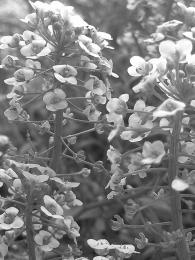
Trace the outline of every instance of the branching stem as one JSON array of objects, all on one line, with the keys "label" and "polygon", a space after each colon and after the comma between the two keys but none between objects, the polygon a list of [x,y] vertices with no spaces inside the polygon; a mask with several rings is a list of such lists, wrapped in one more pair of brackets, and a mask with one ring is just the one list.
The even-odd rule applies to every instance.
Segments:
[{"label": "branching stem", "polygon": [[[184,233],[183,227],[182,216],[181,201],[180,194],[176,191],[171,188],[172,181],[177,177],[178,171],[178,162],[177,164],[178,156],[178,148],[179,138],[181,127],[182,112],[178,112],[175,116],[173,130],[171,136],[170,146],[169,165],[169,176],[168,176],[170,191],[171,208],[172,220],[172,225],[173,231],[180,230]],[[176,246],[177,254],[179,260],[190,260],[191,258],[189,249],[184,236],[177,244]]]},{"label": "branching stem", "polygon": [[62,146],[61,135],[62,137],[62,128],[63,114],[63,110],[60,110],[56,112],[55,124],[54,137],[54,141],[53,154],[50,167],[57,173],[59,173],[61,164],[61,160]]},{"label": "branching stem", "polygon": [[30,190],[28,195],[27,193],[27,198],[26,215],[26,226],[27,240],[29,255],[29,260],[36,260],[35,247],[33,231],[32,214],[32,203],[31,192]]}]

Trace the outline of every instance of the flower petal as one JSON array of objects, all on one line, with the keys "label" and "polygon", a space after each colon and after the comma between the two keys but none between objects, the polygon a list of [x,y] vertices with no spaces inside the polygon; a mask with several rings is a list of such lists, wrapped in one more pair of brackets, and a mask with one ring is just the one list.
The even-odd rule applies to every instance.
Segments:
[{"label": "flower petal", "polygon": [[165,41],[164,41],[160,43],[159,47],[159,51],[162,57],[169,58],[172,56],[174,56],[176,52],[176,46],[174,42],[169,40]]},{"label": "flower petal", "polygon": [[177,41],[176,45],[177,51],[178,51],[180,55],[180,59],[181,61],[185,59],[186,59],[187,56],[190,55],[190,54],[192,50],[193,46],[191,41],[187,39],[182,39],[178,41]]},{"label": "flower petal", "polygon": [[141,74],[137,72],[136,67],[132,66],[130,66],[127,71],[130,76],[138,77],[142,75]]},{"label": "flower petal", "polygon": [[130,59],[130,63],[135,67],[140,67],[144,66],[146,62],[142,57],[138,56],[134,56]]},{"label": "flower petal", "polygon": [[171,185],[172,189],[173,189],[179,192],[182,191],[183,191],[189,188],[189,184],[183,180],[179,178],[177,178],[173,180]]}]

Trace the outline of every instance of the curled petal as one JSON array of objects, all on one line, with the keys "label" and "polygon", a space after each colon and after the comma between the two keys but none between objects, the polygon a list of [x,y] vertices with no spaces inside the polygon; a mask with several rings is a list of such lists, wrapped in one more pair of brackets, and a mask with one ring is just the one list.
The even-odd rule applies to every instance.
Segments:
[{"label": "curled petal", "polygon": [[153,112],[153,116],[156,117],[167,117],[175,115],[178,111],[183,111],[185,108],[185,104],[182,102],[174,100],[171,98],[170,98],[166,100]]},{"label": "curled petal", "polygon": [[74,77],[64,77],[57,73],[54,73],[55,78],[59,81],[63,83],[69,83],[75,85],[77,84],[77,79]]}]

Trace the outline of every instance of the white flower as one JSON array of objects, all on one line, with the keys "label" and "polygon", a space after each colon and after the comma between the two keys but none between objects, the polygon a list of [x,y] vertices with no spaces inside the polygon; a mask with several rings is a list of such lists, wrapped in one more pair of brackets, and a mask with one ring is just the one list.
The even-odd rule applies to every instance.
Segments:
[{"label": "white flower", "polygon": [[140,99],[139,101],[138,99],[134,106],[134,110],[137,111],[131,115],[130,116],[128,122],[129,125],[126,128],[121,134],[121,138],[124,140],[128,140],[131,142],[135,142],[140,141],[149,134],[152,128],[153,128],[152,115],[150,112],[155,108],[151,106],[146,106],[144,101]]},{"label": "white flower", "polygon": [[167,71],[167,60],[165,58],[161,57],[159,58],[154,58],[149,60],[149,61],[152,65],[153,67],[151,73],[152,74],[156,75],[157,77],[159,76],[163,76]]},{"label": "white flower", "polygon": [[151,70],[152,70],[153,66],[150,62],[146,62],[142,57],[138,56],[134,56],[130,59],[130,63],[133,65],[129,67],[128,70],[129,75],[134,76],[143,76],[148,75]]},{"label": "white flower", "polygon": [[24,67],[24,68],[19,69],[14,73],[14,77],[9,78],[3,81],[7,84],[10,85],[18,86],[23,85],[25,85],[23,84],[27,82],[32,79],[33,79],[34,75],[34,71],[32,69]]},{"label": "white flower", "polygon": [[148,141],[147,141],[145,142],[144,143],[142,153],[143,158],[142,161],[143,164],[159,164],[162,160],[162,159],[165,155],[166,154],[164,149],[164,145],[162,141],[155,141],[152,143]]},{"label": "white flower", "polygon": [[120,162],[121,158],[121,153],[116,149],[112,146],[110,144],[110,147],[107,151],[107,155],[108,159],[112,164],[116,164]]},{"label": "white flower", "polygon": [[172,189],[173,189],[179,192],[183,191],[189,188],[189,184],[183,180],[179,178],[175,178],[172,182],[171,185]]},{"label": "white flower", "polygon": [[68,21],[72,27],[76,28],[79,27],[84,27],[88,25],[83,19],[80,15],[76,14],[74,10],[74,7],[65,5],[58,1],[52,1],[49,6],[50,11],[57,15],[60,15],[61,17],[65,22]]},{"label": "white flower", "polygon": [[182,155],[178,157],[178,162],[183,163],[187,162],[189,160],[191,159],[187,156],[187,155],[193,155],[195,152],[195,143],[191,142],[185,142],[181,143],[181,152],[186,154],[186,157],[185,155]]},{"label": "white flower", "polygon": [[80,48],[84,53],[94,57],[99,58],[99,54],[101,50],[101,48],[96,44],[92,42],[92,39],[84,35],[80,35],[78,38],[78,44]]},{"label": "white flower", "polygon": [[9,55],[6,56],[6,57],[2,59],[1,63],[0,68],[12,68],[16,65],[18,60],[19,60],[17,57]]},{"label": "white flower", "polygon": [[95,250],[96,253],[100,255],[107,255],[109,251],[109,246],[110,246],[109,242],[105,239],[93,240],[95,239],[88,239],[87,242],[90,247]]},{"label": "white flower", "polygon": [[40,70],[41,68],[41,63],[38,61],[36,61],[28,59],[25,61],[25,67],[35,70]]},{"label": "white flower", "polygon": [[51,9],[49,5],[50,4],[44,3],[40,1],[33,2],[29,0],[30,3],[32,7],[41,18],[45,18],[45,17],[49,12]]},{"label": "white flower", "polygon": [[97,256],[92,259],[94,260],[109,260],[109,257],[99,256]]},{"label": "white flower", "polygon": [[34,27],[38,24],[38,20],[37,15],[36,13],[30,13],[32,14],[28,14],[24,19],[20,19],[21,21],[29,25],[30,26]]},{"label": "white flower", "polygon": [[32,59],[36,59],[40,57],[48,55],[53,49],[53,47],[46,43],[46,41],[41,37],[33,32],[26,30],[28,31],[24,31],[23,35],[24,43],[23,41],[23,46],[20,50],[21,54],[26,57],[28,57]]},{"label": "white flower", "polygon": [[96,77],[95,76],[91,76],[89,80],[85,82],[84,87],[92,92],[93,94],[102,95],[106,93],[106,87],[102,80],[100,80]]},{"label": "white flower", "polygon": [[115,113],[110,113],[106,115],[107,120],[108,122],[112,122],[114,123],[114,127],[113,128],[110,132],[108,138],[109,143],[114,137],[122,131],[124,127],[124,123],[123,116]]},{"label": "white flower", "polygon": [[64,91],[58,88],[48,92],[43,96],[43,101],[46,105],[47,110],[54,112],[59,110],[63,110],[63,109],[67,108],[68,104],[65,98],[66,98],[66,95]]},{"label": "white flower", "polygon": [[0,38],[0,49],[5,49],[10,47],[11,48],[15,48],[19,46],[19,43],[21,39],[21,36],[19,34],[15,34],[12,36],[4,36]]},{"label": "white flower", "polygon": [[18,209],[14,207],[9,207],[11,208],[7,208],[4,213],[0,215],[0,229],[4,230],[17,229],[21,228],[24,224],[24,223],[21,217],[18,216],[19,211]]},{"label": "white flower", "polygon": [[50,196],[46,195],[43,197],[44,203],[45,206],[41,206],[41,208],[42,212],[43,212],[48,216],[54,218],[62,218],[63,220],[62,214],[63,216],[63,210],[61,206],[53,199]]},{"label": "white flower", "polygon": [[110,76],[113,76],[115,78],[119,78],[119,76],[111,70],[113,70],[113,64],[112,60],[107,60],[106,58],[102,57],[101,58],[98,63],[98,67],[102,69],[101,70],[105,73]]},{"label": "white flower", "polygon": [[134,253],[140,253],[136,251],[135,252],[135,247],[132,245],[111,245],[110,248],[115,249],[117,254],[118,255],[122,258],[127,258],[132,257],[130,256]]},{"label": "white flower", "polygon": [[179,62],[185,62],[186,60],[190,55],[193,47],[191,41],[187,39],[183,39],[176,42],[176,43],[174,42],[169,40],[161,42],[159,46],[159,51],[162,57],[168,59],[166,60],[172,64]]},{"label": "white flower", "polygon": [[54,75],[57,80],[63,83],[68,83],[76,85],[77,83],[77,81],[75,77],[77,75],[77,71],[73,66],[67,65],[57,65],[53,66],[54,71],[55,71]]},{"label": "white flower", "polygon": [[59,247],[60,243],[51,235],[52,234],[44,230],[40,230],[42,231],[39,231],[39,233],[35,235],[34,239],[38,246],[39,245],[41,249],[42,250],[46,252],[52,251],[55,248]]},{"label": "white flower", "polygon": [[163,102],[153,113],[153,116],[156,117],[167,117],[175,115],[178,111],[183,111],[185,108],[185,104],[183,102],[174,100],[175,99],[169,98]]},{"label": "white flower", "polygon": [[125,115],[128,109],[127,104],[125,103],[127,103],[129,99],[129,95],[127,94],[123,94],[118,97],[120,98],[111,98],[108,102],[106,106],[107,111],[112,114],[113,113],[117,115]]},{"label": "white flower", "polygon": [[20,51],[23,56],[28,57],[35,59],[40,57],[48,55],[51,51],[51,50],[46,44],[45,40],[41,39],[43,40],[34,40],[30,43],[22,47]]},{"label": "white flower", "polygon": [[101,112],[97,110],[95,106],[91,103],[89,103],[83,111],[83,112],[87,117],[89,121],[97,121],[99,118],[101,114]]},{"label": "white flower", "polygon": [[153,122],[150,120],[149,120],[144,123],[143,124],[141,117],[137,114],[135,113],[131,115],[130,116],[128,120],[129,125],[128,126],[121,134],[121,139],[130,141],[131,142],[136,142],[140,141],[149,134],[153,127]]},{"label": "white flower", "polygon": [[91,70],[93,70],[97,68],[97,64],[96,66],[92,61],[91,63],[91,60],[86,56],[81,55],[81,60],[80,65],[85,68]]}]

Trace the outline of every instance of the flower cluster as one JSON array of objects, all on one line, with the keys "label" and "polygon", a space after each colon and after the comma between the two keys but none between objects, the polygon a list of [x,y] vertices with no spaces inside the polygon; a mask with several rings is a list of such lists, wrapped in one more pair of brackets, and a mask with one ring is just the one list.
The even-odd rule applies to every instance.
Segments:
[{"label": "flower cluster", "polygon": [[100,255],[101,256],[106,256],[106,260],[108,256],[108,255],[111,250],[114,250],[116,254],[116,256],[121,257],[119,258],[123,259],[131,257],[131,255],[135,253],[140,253],[136,251],[134,246],[129,244],[127,245],[123,245],[111,244],[105,239],[96,240],[92,239],[88,239],[87,242],[90,247],[95,250],[96,254]]},{"label": "flower cluster", "polygon": [[[94,209],[94,205],[85,208],[77,192],[78,187],[82,190],[80,183],[84,182],[98,194],[96,204],[103,211],[105,198],[111,200],[105,202],[106,207],[114,202],[119,202],[121,211],[129,224],[125,224],[122,218],[116,215],[116,221],[113,221],[113,228],[123,238],[125,228],[145,228],[153,234],[160,234],[157,247],[172,247],[180,255],[182,247],[185,256],[189,255],[188,247],[194,242],[184,237],[185,232],[181,222],[182,206],[179,192],[194,192],[195,180],[194,176],[195,140],[194,120],[195,94],[195,57],[193,53],[195,37],[195,7],[187,7],[182,3],[176,3],[184,22],[175,20],[163,22],[145,43],[151,46],[155,51],[145,57],[137,56],[130,57],[130,67],[126,69],[130,77],[136,77],[136,83],[132,88],[135,98],[129,90],[116,90],[117,96],[109,81],[110,76],[119,78],[113,71],[113,62],[104,57],[103,49],[112,49],[110,34],[97,30],[94,26],[90,25],[70,6],[65,5],[58,1],[48,3],[29,1],[34,11],[21,20],[29,27],[23,33],[0,37],[0,50],[8,50],[8,55],[2,59],[0,69],[12,70],[12,76],[4,81],[8,86],[7,98],[9,106],[4,112],[5,117],[9,120],[31,124],[40,134],[47,133],[48,147],[45,151],[38,151],[32,146],[27,153],[18,153],[6,136],[0,134],[0,187],[6,188],[7,197],[1,197],[0,227],[1,231],[0,244],[0,258],[4,259],[9,249],[20,236],[27,240],[28,250],[34,260],[40,255],[46,260],[53,257],[71,260],[86,260],[81,254],[78,244],[81,231],[76,218],[86,210]],[[131,241],[126,244],[110,244],[105,238],[97,240],[90,238],[87,243],[97,254],[94,260],[109,260],[130,258],[134,254],[138,253]],[[101,161],[93,162],[85,152],[74,147],[80,135],[93,132],[99,134],[106,133],[109,147],[106,152],[108,164]],[[137,1],[128,0],[128,10],[134,10],[141,21],[149,17],[146,1]],[[27,106],[38,99],[44,110],[46,119],[35,122]],[[68,126],[76,123],[94,126],[93,128],[67,135]],[[69,174],[66,165],[69,159],[77,164],[91,166],[93,175],[89,177],[91,170],[85,167]],[[143,233],[139,233],[139,238],[134,239],[139,250],[151,245]],[[161,212],[171,213],[173,225],[169,222],[150,222],[161,219]],[[100,196],[96,191],[101,186],[94,184],[97,179],[101,179],[107,193]],[[191,209],[193,203],[184,199],[183,202]],[[89,214],[92,219],[99,209]],[[136,222],[144,222],[140,226],[133,223],[134,217]],[[31,145],[30,133],[27,133],[27,139]],[[79,220],[89,218],[84,213]],[[165,203],[167,198],[171,200],[170,205]],[[18,57],[13,55],[13,49],[18,53]],[[163,225],[170,226],[163,232]],[[104,179],[97,174],[106,174]],[[77,147],[83,147],[82,141]],[[178,230],[171,230],[172,225]]]},{"label": "flower cluster", "polygon": [[[10,36],[4,36],[0,38],[0,49],[12,53],[12,49],[16,50],[18,57],[10,54],[3,58],[0,68],[13,71],[13,75],[4,82],[10,87],[7,96],[9,100],[9,107],[3,112],[8,120],[21,121],[31,124],[42,133],[46,133],[52,136],[54,131],[53,159],[56,155],[56,134],[60,128],[59,123],[62,129],[67,124],[68,120],[76,120],[73,113],[75,108],[90,121],[99,121],[102,113],[99,108],[111,98],[111,93],[108,76],[119,77],[112,72],[113,66],[112,60],[107,60],[101,51],[105,48],[113,49],[108,43],[113,39],[108,33],[101,32],[83,20],[81,16],[77,14],[72,6],[67,6],[58,1],[54,1],[49,4],[38,1],[33,2],[29,1],[34,11],[21,20],[29,27],[23,33]],[[57,176],[62,150],[57,154],[57,158],[50,163],[50,167],[29,162],[35,160],[38,154],[30,155],[31,159],[20,162],[15,159],[16,151],[11,151],[13,160],[6,158],[9,145],[6,139],[2,137],[2,147],[3,165],[0,171],[0,185],[8,188],[9,196],[3,204],[3,211],[0,217],[0,224],[2,231],[14,231],[13,242],[19,231],[27,239],[29,246],[36,247],[46,254],[61,247],[61,241],[67,236],[77,248],[77,239],[80,235],[79,230],[80,228],[72,216],[72,210],[82,206],[82,201],[78,199],[73,189],[78,187],[80,183],[61,178],[61,176]],[[26,109],[26,105],[31,103],[39,97],[52,120],[48,120],[37,122],[32,121]],[[72,151],[73,159],[80,160],[84,159],[83,152],[76,154],[68,145],[76,142],[76,137],[62,139],[62,130],[60,134],[57,138],[63,145],[67,145],[67,151]],[[2,242],[1,254],[4,258],[7,252],[8,241]],[[85,179],[90,173],[90,169],[84,168],[78,174]],[[78,108],[72,100],[79,98],[82,102],[82,108]],[[17,208],[14,203],[10,206],[8,202],[15,201]],[[83,93],[80,98],[77,93]],[[85,82],[81,75],[85,75]],[[75,96],[70,96],[73,92]]]},{"label": "flower cluster", "polygon": [[[35,12],[28,15],[22,21],[30,26],[33,30],[25,30],[22,35],[17,34],[12,36],[5,36],[0,39],[1,49],[10,48],[17,48],[23,57],[22,61],[17,57],[9,55],[3,59],[1,67],[6,69],[11,68],[16,70],[13,77],[5,80],[5,83],[12,86],[11,94],[7,94],[9,98],[17,97],[22,99],[25,95],[30,92],[29,84],[41,77],[44,78],[44,83],[39,87],[43,94],[43,101],[46,105],[46,109],[53,112],[60,110],[64,110],[68,106],[65,93],[63,89],[63,85],[78,85],[78,81],[77,77],[80,71],[89,72],[98,71],[106,76],[115,75],[112,71],[112,63],[102,56],[101,52],[103,48],[110,48],[108,41],[113,40],[109,34],[96,30],[94,26],[89,25],[74,11],[73,7],[64,5],[58,1],[54,1],[48,4],[37,1],[35,3],[30,2]],[[91,92],[86,93],[86,99],[89,97],[90,101],[86,103],[86,108],[84,112],[90,120],[96,120],[101,114],[96,107],[99,103],[104,104],[108,97],[109,87],[95,76],[94,82],[89,78],[88,82],[83,86]],[[73,54],[76,55],[76,62],[72,65],[63,63],[63,57],[71,57]],[[43,64],[43,58],[47,58],[54,61],[55,65],[51,65],[47,69]],[[99,94],[95,89],[99,89],[98,84],[102,85],[101,89],[103,93]],[[54,78],[59,82],[59,87],[54,87]],[[101,96],[102,94],[106,95],[102,100]],[[10,121],[11,117],[6,115]],[[16,114],[20,113],[16,110]]]}]

